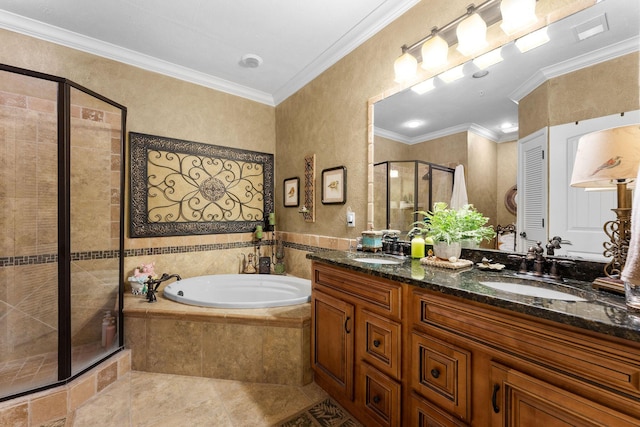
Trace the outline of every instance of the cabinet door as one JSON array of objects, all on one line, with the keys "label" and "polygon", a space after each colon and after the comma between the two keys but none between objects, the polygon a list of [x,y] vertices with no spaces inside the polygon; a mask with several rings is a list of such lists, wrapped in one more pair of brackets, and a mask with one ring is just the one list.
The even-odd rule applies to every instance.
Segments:
[{"label": "cabinet door", "polygon": [[491,394],[492,426],[497,427],[517,426],[522,427],[557,427],[582,426],[586,427],[605,426],[628,427],[640,425],[640,420],[625,415],[577,395],[571,393],[518,371],[514,370],[493,362],[491,366],[491,379],[492,387]]},{"label": "cabinet door", "polygon": [[465,350],[430,336],[414,332],[412,332],[412,361],[411,384],[413,389],[434,403],[463,420],[470,421],[470,379],[471,353]]},{"label": "cabinet door", "polygon": [[354,367],[354,305],[314,290],[312,298],[312,335],[311,346],[313,368],[315,372],[316,381],[335,397],[340,396],[352,401],[354,393],[353,387]]},{"label": "cabinet door", "polygon": [[365,415],[374,423],[365,423],[366,425],[375,423],[387,427],[400,426],[401,414],[401,385],[396,381],[381,373],[366,363],[363,362],[360,366],[360,377],[358,381],[359,393]]},{"label": "cabinet door", "polygon": [[411,422],[410,426],[415,427],[466,427],[467,424],[457,419],[452,415],[445,412],[416,394],[412,394],[411,399]]},{"label": "cabinet door", "polygon": [[358,311],[357,328],[358,332],[356,341],[358,350],[356,356],[368,362],[384,373],[398,379],[400,378],[401,350],[402,341],[400,324],[365,310]]}]

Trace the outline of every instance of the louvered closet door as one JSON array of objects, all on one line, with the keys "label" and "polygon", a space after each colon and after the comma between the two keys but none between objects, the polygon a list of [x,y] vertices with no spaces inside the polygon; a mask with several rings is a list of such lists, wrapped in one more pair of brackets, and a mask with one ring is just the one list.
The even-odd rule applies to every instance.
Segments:
[{"label": "louvered closet door", "polygon": [[546,150],[547,152],[547,127],[536,132],[518,141],[518,198],[517,217],[518,251],[525,251],[538,241],[547,242],[547,201],[548,195]]},{"label": "louvered closet door", "polygon": [[587,259],[604,261],[603,250],[603,242],[609,240],[603,230],[603,225],[606,221],[615,219],[615,214],[610,210],[617,206],[616,191],[586,191],[582,188],[570,187],[574,161],[579,139],[582,135],[596,131],[640,122],[640,110],[576,122],[550,127],[549,135],[549,236],[557,235],[566,240],[558,254],[580,257]]}]

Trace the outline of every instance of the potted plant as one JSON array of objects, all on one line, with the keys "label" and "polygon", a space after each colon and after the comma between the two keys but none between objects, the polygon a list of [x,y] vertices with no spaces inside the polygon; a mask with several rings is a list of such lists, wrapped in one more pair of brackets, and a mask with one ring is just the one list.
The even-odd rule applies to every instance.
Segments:
[{"label": "potted plant", "polygon": [[491,227],[485,225],[488,220],[471,205],[465,205],[459,210],[448,208],[447,203],[437,202],[431,211],[426,212],[422,211],[417,212],[424,216],[424,220],[415,222],[410,233],[419,233],[433,240],[434,255],[443,259],[456,259],[460,257],[462,241],[469,240],[478,243],[484,239],[491,239],[495,233]]},{"label": "potted plant", "polygon": [[495,237],[495,232],[493,228],[486,225],[489,219],[479,212],[476,209],[472,204],[467,204],[457,211],[461,227],[461,234],[462,232],[461,243],[462,247],[471,248],[477,248],[482,240],[490,240]]}]

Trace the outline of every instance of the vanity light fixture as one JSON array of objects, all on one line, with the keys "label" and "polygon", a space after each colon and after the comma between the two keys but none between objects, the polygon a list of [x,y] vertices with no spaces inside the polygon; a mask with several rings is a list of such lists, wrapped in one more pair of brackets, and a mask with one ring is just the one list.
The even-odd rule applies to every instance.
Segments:
[{"label": "vanity light fixture", "polygon": [[424,43],[421,48],[422,58],[421,68],[429,70],[436,70],[444,66],[448,63],[448,55],[449,45],[442,37],[437,34],[437,30],[435,27],[432,31],[431,38]]},{"label": "vanity light fixture", "polygon": [[473,62],[479,69],[483,70],[504,60],[501,53],[502,47],[498,47],[500,48],[495,49],[484,54],[474,59]]},{"label": "vanity light fixture", "polygon": [[548,27],[544,27],[518,39],[515,43],[516,47],[523,53],[538,47],[550,41],[548,34]]},{"label": "vanity light fixture", "polygon": [[500,9],[502,17],[501,29],[508,35],[510,35],[529,27],[537,22],[537,17],[535,13],[536,0],[501,0]]},{"label": "vanity light fixture", "polygon": [[403,54],[397,58],[394,64],[395,78],[396,83],[403,83],[408,81],[415,77],[418,63],[415,57],[409,53],[406,45],[402,47]]},{"label": "vanity light fixture", "polygon": [[411,87],[411,90],[420,95],[421,95],[434,89],[435,87],[434,82],[434,78],[431,78],[427,80],[415,85]]},{"label": "vanity light fixture", "polygon": [[450,83],[463,77],[464,77],[464,73],[463,70],[464,64],[462,64],[438,75],[439,78],[446,83]]},{"label": "vanity light fixture", "polygon": [[[419,54],[421,57],[421,68],[431,71],[436,71],[444,66],[447,62],[449,46],[457,43],[457,50],[466,56],[474,55],[488,44],[486,38],[487,27],[499,22],[502,18],[504,31],[510,34],[523,30],[537,21],[535,14],[535,0],[487,0],[477,6],[470,5],[466,13],[441,27],[432,29],[431,33],[413,44],[402,46],[402,55],[394,62],[395,81],[399,83],[407,83],[416,77]],[[533,19],[530,15],[533,2]],[[504,10],[501,14],[501,7],[504,3]]]},{"label": "vanity light fixture", "polygon": [[484,48],[488,44],[486,39],[487,27],[486,23],[479,14],[475,13],[475,9],[472,5],[468,10],[468,16],[459,23],[456,29],[456,33],[458,42],[457,50],[465,56],[470,56]]}]

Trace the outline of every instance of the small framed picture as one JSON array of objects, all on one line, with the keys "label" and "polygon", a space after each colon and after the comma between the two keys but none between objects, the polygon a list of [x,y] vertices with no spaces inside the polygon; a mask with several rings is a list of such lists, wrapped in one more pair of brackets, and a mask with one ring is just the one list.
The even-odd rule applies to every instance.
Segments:
[{"label": "small framed picture", "polygon": [[298,207],[300,199],[299,190],[299,177],[292,178],[284,179],[283,190],[283,199],[284,207]]},{"label": "small framed picture", "polygon": [[322,172],[322,204],[344,204],[346,201],[346,166],[334,167],[336,168],[324,169]]}]

